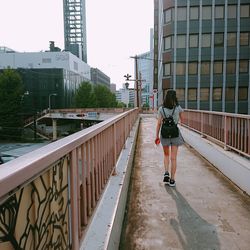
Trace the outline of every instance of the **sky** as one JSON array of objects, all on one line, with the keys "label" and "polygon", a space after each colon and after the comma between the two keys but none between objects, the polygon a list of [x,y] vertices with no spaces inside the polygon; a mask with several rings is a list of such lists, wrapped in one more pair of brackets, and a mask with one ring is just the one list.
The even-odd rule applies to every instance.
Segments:
[{"label": "sky", "polygon": [[[128,73],[134,77],[134,59],[129,57],[150,51],[150,28],[153,28],[153,0],[86,0],[86,17],[87,39],[87,51],[88,63],[91,67],[98,68],[111,78],[111,83],[115,83],[118,90],[125,81],[124,75]],[[5,46],[19,52],[35,52],[44,51],[49,49],[49,41],[55,41],[55,45],[64,50],[63,6],[63,0],[1,0],[0,17],[0,46]]]}]

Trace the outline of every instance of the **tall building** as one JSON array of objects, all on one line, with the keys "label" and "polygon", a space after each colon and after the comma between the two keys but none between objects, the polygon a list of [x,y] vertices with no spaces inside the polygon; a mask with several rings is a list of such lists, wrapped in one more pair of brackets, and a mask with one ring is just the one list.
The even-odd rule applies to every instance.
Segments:
[{"label": "tall building", "polygon": [[151,53],[150,51],[145,53],[144,53],[137,56],[138,58],[138,71],[140,76],[139,76],[143,81],[141,82],[141,86],[139,87],[140,91],[141,106],[153,107],[151,106],[153,106],[152,101],[153,100],[149,97],[153,94],[153,80],[152,76],[153,68],[153,62]]},{"label": "tall building", "polygon": [[78,57],[87,63],[87,48],[86,35],[87,37],[86,30],[86,17],[85,0],[63,0],[64,22],[64,34],[65,50],[70,52]]},{"label": "tall building", "polygon": [[179,101],[184,108],[250,114],[250,24],[250,0],[191,0],[187,1],[181,0],[155,0],[155,6],[154,45],[155,51],[154,72],[158,76],[154,75],[154,87],[158,87],[158,106],[162,103],[163,98],[167,89],[172,88],[176,89]]}]

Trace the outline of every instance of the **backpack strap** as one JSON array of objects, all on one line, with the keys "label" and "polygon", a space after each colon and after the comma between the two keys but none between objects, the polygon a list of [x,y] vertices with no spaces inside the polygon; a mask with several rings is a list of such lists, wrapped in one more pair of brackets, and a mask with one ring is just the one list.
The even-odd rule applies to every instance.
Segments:
[{"label": "backpack strap", "polygon": [[[162,108],[164,114],[164,118],[168,118],[167,117],[165,113],[163,105]],[[176,106],[175,105],[171,115],[173,117],[175,110]]]},{"label": "backpack strap", "polygon": [[162,110],[164,114],[164,118],[163,116],[164,120],[166,117],[165,110],[164,112],[164,107],[162,105]]},{"label": "backpack strap", "polygon": [[175,111],[176,105],[175,105],[173,110],[172,115],[173,116]]}]

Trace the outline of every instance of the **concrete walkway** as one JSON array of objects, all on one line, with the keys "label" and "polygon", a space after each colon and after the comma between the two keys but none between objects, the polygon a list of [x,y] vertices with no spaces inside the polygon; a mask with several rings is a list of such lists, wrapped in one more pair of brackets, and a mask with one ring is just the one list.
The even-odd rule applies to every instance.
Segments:
[{"label": "concrete walkway", "polygon": [[163,154],[161,146],[155,147],[153,143],[155,134],[156,118],[151,115],[142,116],[139,134],[137,144],[133,171],[131,177],[131,191],[129,195],[128,209],[126,222],[126,226],[122,235],[120,249],[152,250],[173,249],[197,250],[214,249],[232,250],[237,249],[246,250],[250,250],[250,198],[237,189],[233,184],[212,166],[197,154],[193,149],[187,145],[179,147],[176,180],[176,187],[165,186],[163,182]]}]

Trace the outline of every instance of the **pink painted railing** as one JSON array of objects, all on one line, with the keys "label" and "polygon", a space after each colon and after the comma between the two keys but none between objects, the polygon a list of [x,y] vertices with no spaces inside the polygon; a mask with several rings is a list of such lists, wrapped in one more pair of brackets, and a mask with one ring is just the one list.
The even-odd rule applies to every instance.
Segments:
[{"label": "pink painted railing", "polygon": [[85,229],[110,176],[115,173],[115,167],[117,159],[123,148],[133,126],[138,117],[138,108],[125,112],[96,125],[50,144],[0,166],[0,249],[79,249],[80,243],[83,239]]},{"label": "pink painted railing", "polygon": [[203,136],[205,136],[211,139],[224,146],[225,149],[230,149],[248,157],[250,157],[250,116],[248,115],[233,114],[229,113],[216,112],[192,110],[185,110],[184,115],[184,119],[182,122],[183,125],[199,133]]}]

